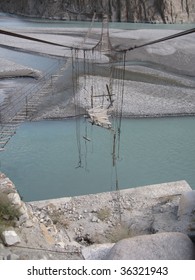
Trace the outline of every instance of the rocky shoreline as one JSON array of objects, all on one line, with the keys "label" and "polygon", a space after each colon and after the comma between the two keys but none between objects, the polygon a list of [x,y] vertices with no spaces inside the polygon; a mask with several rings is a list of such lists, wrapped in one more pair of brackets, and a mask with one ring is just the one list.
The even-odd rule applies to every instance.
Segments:
[{"label": "rocky shoreline", "polygon": [[10,78],[27,77],[31,77],[37,79],[39,79],[41,76],[41,72],[35,69],[21,65],[17,64],[12,61],[1,58],[0,59],[0,63],[3,67],[0,70],[0,79]]},{"label": "rocky shoreline", "polygon": [[[18,208],[20,212],[19,218],[15,220],[15,224],[3,229],[1,224],[0,259],[97,259],[194,259],[195,249],[188,236],[194,236],[195,232],[194,217],[195,193],[185,181],[181,181],[122,190],[104,193],[74,197],[70,197],[25,203],[20,200],[14,185],[4,174],[1,174],[0,183],[0,191],[4,193],[9,193],[10,202]],[[122,241],[126,244],[116,249]],[[135,244],[139,240],[139,247]],[[125,246],[125,250],[120,248]],[[140,245],[143,241],[143,246]]]}]

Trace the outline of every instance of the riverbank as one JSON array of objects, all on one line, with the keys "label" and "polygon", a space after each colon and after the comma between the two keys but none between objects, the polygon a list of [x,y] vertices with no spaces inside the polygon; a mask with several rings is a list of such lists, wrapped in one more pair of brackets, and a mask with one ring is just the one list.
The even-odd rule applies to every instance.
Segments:
[{"label": "riverbank", "polygon": [[0,79],[11,78],[28,77],[34,78],[37,79],[41,77],[41,72],[35,69],[29,67],[25,67],[22,65],[17,64],[12,61],[4,59],[5,58],[0,58],[0,63],[2,66],[2,68],[0,70]]},{"label": "riverbank", "polygon": [[[124,94],[123,117],[139,117],[191,115],[195,114],[195,102],[194,91],[195,87],[194,76],[195,55],[194,50],[195,41],[192,34],[186,36],[155,45],[128,52],[126,58],[126,71],[124,85]],[[71,117],[75,115],[75,107],[72,86],[70,80],[71,67],[67,67],[63,77],[61,77],[55,85],[55,94],[52,94],[43,101],[44,106],[39,106],[37,113],[33,116],[33,120]],[[25,28],[22,30],[13,30],[19,33],[67,45],[73,46],[80,45],[83,41],[87,29],[59,28],[37,28],[31,29]],[[112,45],[119,45],[123,39],[123,47],[129,46],[146,42],[175,33],[177,31],[171,30],[121,30],[111,29],[110,34]],[[71,57],[71,51],[57,47],[41,44],[3,35],[0,35],[2,45],[7,45],[15,50],[57,57],[64,56],[68,58]],[[90,99],[89,93],[94,80],[91,75],[88,78],[87,90],[82,90],[84,79],[81,74],[78,94],[80,102],[81,114],[85,114],[85,109],[90,103],[85,101]],[[10,72],[5,69],[1,71],[1,77],[4,78],[9,74],[12,78],[23,75],[37,75],[37,70],[22,69],[13,65],[14,69]],[[100,91],[104,90],[101,85],[106,81],[108,64],[98,65],[96,80]],[[85,41],[85,46],[90,47],[96,44],[100,35],[100,29],[94,29],[89,40]],[[119,67],[116,63],[115,70]],[[114,78],[113,83],[118,82]],[[100,76],[100,72],[104,77]]]}]

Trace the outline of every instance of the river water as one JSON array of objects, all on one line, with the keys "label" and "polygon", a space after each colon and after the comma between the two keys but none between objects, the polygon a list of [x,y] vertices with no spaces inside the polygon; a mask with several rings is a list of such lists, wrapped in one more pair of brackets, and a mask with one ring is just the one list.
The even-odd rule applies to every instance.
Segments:
[{"label": "river water", "polygon": [[[0,170],[6,173],[15,183],[20,193],[26,201],[53,198],[109,191],[115,189],[115,172],[112,166],[112,136],[110,131],[94,126],[88,125],[88,136],[91,140],[86,146],[82,136],[85,135],[85,122],[81,120],[81,132],[80,139],[82,147],[82,162],[83,168],[76,168],[79,154],[77,149],[76,128],[76,120],[64,120],[60,121],[45,121],[25,123],[20,127],[16,134],[9,143],[5,152],[0,154],[1,164]],[[185,180],[190,184],[192,188],[195,188],[195,117],[186,117],[176,118],[133,119],[124,119],[122,123],[122,130],[120,146],[120,156],[117,162],[119,185],[119,189],[180,180]]]},{"label": "river water", "polygon": [[[13,28],[11,27],[18,28],[22,28],[26,27],[27,28],[36,27],[62,28],[66,27],[66,28],[70,27],[71,28],[88,28],[92,25],[90,21],[70,21],[50,20],[44,19],[30,18],[20,17],[8,14],[2,13],[0,13],[0,26],[3,28]],[[125,23],[112,22],[110,23],[109,24],[110,28],[129,29],[165,29],[180,30],[184,30],[192,28],[194,28],[195,24],[194,23],[188,24],[163,24],[129,23]],[[101,28],[101,22],[94,22],[93,25],[94,28]]]},{"label": "river water", "polygon": [[[81,155],[83,168],[76,168],[79,154],[76,133],[76,120],[27,122],[22,125],[6,147],[6,151],[0,154],[0,170],[13,180],[18,190],[25,201],[39,200],[44,199],[109,191],[115,189],[115,170],[112,166],[112,134],[107,130],[88,125],[88,133],[91,140],[86,146],[83,137],[86,127],[84,120],[80,119],[81,132],[79,140],[81,144]],[[117,162],[117,169],[120,189],[179,180],[186,180],[195,190],[195,117],[180,117],[182,118],[126,119],[122,120],[122,130],[120,146],[120,156]],[[52,66],[54,61],[49,58],[28,54],[17,53],[10,50],[2,49],[4,56],[22,64],[42,70]],[[80,23],[67,22],[63,23],[59,22],[51,23],[40,21],[28,20],[0,15],[0,27],[28,27],[35,26],[63,27],[65,23],[71,27],[77,26],[81,27]],[[165,28],[178,29],[178,25],[152,25],[152,28]],[[179,30],[193,27],[189,25],[179,25]],[[130,24],[127,28],[140,28],[140,26]],[[149,28],[149,25],[142,25],[142,28]],[[87,27],[90,23],[81,23]],[[119,28],[116,23],[112,27]]]}]

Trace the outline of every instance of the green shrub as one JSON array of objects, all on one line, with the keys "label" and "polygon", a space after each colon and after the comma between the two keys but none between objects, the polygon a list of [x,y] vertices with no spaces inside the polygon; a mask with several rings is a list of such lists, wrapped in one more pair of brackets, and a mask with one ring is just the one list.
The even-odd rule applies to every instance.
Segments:
[{"label": "green shrub", "polygon": [[17,209],[13,206],[8,198],[7,194],[0,191],[0,225],[3,226],[10,226],[14,225],[14,221],[19,218],[20,215],[18,209]]}]

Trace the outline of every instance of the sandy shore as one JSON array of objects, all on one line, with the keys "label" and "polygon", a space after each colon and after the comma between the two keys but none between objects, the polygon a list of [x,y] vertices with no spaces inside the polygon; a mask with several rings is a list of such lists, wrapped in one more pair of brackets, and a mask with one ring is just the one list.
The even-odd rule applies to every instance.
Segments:
[{"label": "sandy shore", "polygon": [[[195,99],[194,95],[195,81],[195,53],[194,51],[195,39],[193,35],[186,35],[186,36],[165,42],[135,50],[127,53],[126,62],[126,76],[124,84],[124,97],[123,116],[154,116],[177,115],[186,115],[195,113]],[[70,67],[64,71],[64,77],[60,78],[55,85],[55,94],[48,93],[43,106],[39,106],[38,112],[33,119],[54,118],[61,118],[73,116],[75,112],[73,94],[70,78]],[[19,33],[71,46],[81,45],[86,33],[86,29],[60,28],[50,29],[44,28],[30,29],[27,28],[22,30],[15,30]],[[111,29],[110,34],[112,44],[122,47],[130,46],[173,34],[180,31],[168,30],[121,30]],[[71,55],[71,51],[65,48],[56,47],[28,41],[3,35],[0,35],[1,45],[7,45],[14,49],[31,53],[38,53],[44,55],[69,58]],[[88,81],[87,88],[83,90],[83,78],[81,73],[77,95],[80,96],[78,105],[82,108],[81,112],[85,113],[85,109],[89,107],[90,92],[90,88],[95,82],[99,92],[104,91],[105,83],[108,83],[107,72],[107,64],[99,64],[96,78],[88,76]],[[11,63],[9,58],[4,59],[0,58],[2,67],[0,73],[1,78],[9,77],[26,76],[37,77],[41,74],[38,70]],[[90,38],[85,42],[85,46],[90,47],[96,44],[100,36],[100,29],[94,29]],[[105,55],[104,63],[109,60]],[[115,69],[121,66],[116,65]],[[113,80],[114,84],[118,80]]]}]

